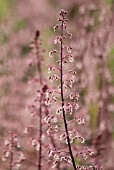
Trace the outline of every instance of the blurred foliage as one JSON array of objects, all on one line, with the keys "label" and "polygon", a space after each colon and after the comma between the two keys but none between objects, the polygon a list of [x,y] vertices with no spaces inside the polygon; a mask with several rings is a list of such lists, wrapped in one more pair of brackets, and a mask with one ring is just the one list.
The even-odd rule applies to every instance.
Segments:
[{"label": "blurred foliage", "polygon": [[106,3],[110,4],[114,3],[114,0],[105,0]]},{"label": "blurred foliage", "polygon": [[4,136],[6,131],[8,131],[2,126],[0,126],[0,136],[4,137],[2,136]]},{"label": "blurred foliage", "polygon": [[3,57],[2,59],[1,57],[0,62],[0,67],[2,67],[2,64],[3,66],[5,62]]},{"label": "blurred foliage", "polygon": [[89,10],[89,16],[95,17],[99,17],[99,15],[101,11],[101,9],[97,8],[95,9],[93,9]]},{"label": "blurred foliage", "polygon": [[91,135],[93,136],[95,131],[96,126],[96,122],[97,118],[96,120],[97,115],[98,107],[97,109],[97,104],[91,101],[88,106],[88,109],[90,117],[90,126],[92,133]]},{"label": "blurred foliage", "polygon": [[[80,94],[80,100],[83,105],[85,104],[84,96],[86,96],[88,92],[88,88],[86,87],[85,87],[81,89]],[[81,83],[79,80],[79,85]],[[78,83],[75,83],[75,87],[76,85]]]},{"label": "blurred foliage", "polygon": [[85,140],[85,144],[89,146],[91,146],[93,143],[93,139],[91,138],[89,138]]},{"label": "blurred foliage", "polygon": [[100,10],[101,11],[98,7],[97,9],[91,10],[88,11],[88,15],[91,17],[94,17],[94,23],[92,24],[88,24],[85,28],[87,33],[91,32],[92,31],[93,31],[98,28],[99,25],[100,27],[100,23],[101,23],[98,18],[100,14]]},{"label": "blurred foliage", "polygon": [[[112,83],[114,86],[114,47],[113,45],[109,53],[108,58],[108,67],[110,71],[112,79]],[[114,93],[111,97],[111,100],[114,105]],[[114,140],[114,124],[112,130],[113,128],[112,132],[112,136]],[[112,111],[112,115],[114,118],[114,111]]]},{"label": "blurred foliage", "polygon": [[53,27],[48,27],[50,28],[44,28],[42,31],[43,34],[41,34],[42,44],[41,48],[42,46],[42,48],[46,48],[46,50],[50,50],[45,52],[47,53],[46,54],[51,50],[52,47],[49,46],[51,45],[47,43],[47,39],[48,41],[50,37],[54,37]]},{"label": "blurred foliage", "polygon": [[[16,117],[18,116],[14,113],[14,114],[6,112],[4,115],[4,119],[6,119],[8,123],[9,122],[14,122],[12,123],[17,122],[18,122],[19,118],[20,117]],[[14,130],[16,130],[15,128]]]},{"label": "blurred foliage", "polygon": [[[96,83],[97,88],[100,90],[102,90],[103,84],[103,77],[100,76],[102,75],[98,72],[100,71],[98,71],[96,77],[95,81]],[[102,66],[101,64],[100,64],[98,64],[97,67],[98,70],[103,67]]]},{"label": "blurred foliage", "polygon": [[79,6],[75,4],[73,4],[69,9],[68,13],[68,17],[71,21],[72,20],[77,16],[79,16]]},{"label": "blurred foliage", "polygon": [[13,28],[15,32],[17,32],[26,27],[27,27],[27,20],[26,20],[22,18],[16,18],[16,20],[14,22]]},{"label": "blurred foliage", "polygon": [[9,12],[11,8],[12,3],[13,5],[14,0],[0,0],[0,20],[9,13]]},{"label": "blurred foliage", "polygon": [[[43,56],[46,64],[48,65],[49,61],[49,57],[47,56],[49,56],[49,52],[51,51],[53,47],[51,46],[50,48],[50,43],[49,43],[46,41],[50,39],[51,36],[53,38],[54,37],[53,28],[54,27],[50,27],[48,28],[44,28],[42,31],[43,34],[41,34],[41,40],[42,42],[41,49],[44,49]],[[43,67],[44,74],[47,74],[47,65],[44,69]]]},{"label": "blurred foliage", "polygon": [[25,70],[24,74],[22,78],[22,81],[26,83],[29,79],[30,77],[34,77],[35,73],[37,69],[37,66],[35,65],[28,67],[26,71]]},{"label": "blurred foliage", "polygon": [[5,67],[0,67],[0,76],[2,76],[10,74],[8,69]]},{"label": "blurred foliage", "polygon": [[23,57],[27,55],[30,51],[32,49],[30,49],[28,44],[23,44],[21,45],[20,46],[20,56]]},{"label": "blurred foliage", "polygon": [[108,59],[108,67],[111,73],[112,78],[112,82],[114,86],[114,47],[112,47],[112,49],[110,51]]},{"label": "blurred foliage", "polygon": [[109,56],[114,57],[114,47],[112,47],[109,53]]},{"label": "blurred foliage", "polygon": [[11,86],[10,82],[7,81],[3,83],[5,84],[2,85],[2,91],[1,92],[3,96],[9,94],[9,93]]},{"label": "blurred foliage", "polygon": [[75,161],[76,165],[82,165],[82,164],[81,160],[76,157],[75,156]]},{"label": "blurred foliage", "polygon": [[93,24],[95,25],[87,25],[85,28],[87,33],[91,33],[90,32],[95,30],[96,29],[100,22],[96,22],[96,23]]},{"label": "blurred foliage", "polygon": [[112,131],[112,136],[114,140],[114,126],[113,124]]},{"label": "blurred foliage", "polygon": [[55,7],[59,6],[59,4],[58,0],[48,0],[49,4]]},{"label": "blurred foliage", "polygon": [[8,34],[5,32],[1,31],[0,34],[0,45],[6,44],[8,42],[9,38]]},{"label": "blurred foliage", "polygon": [[0,62],[0,76],[6,76],[4,75],[8,76],[10,74],[10,70],[9,72],[8,67],[6,67],[6,64],[8,60],[8,56],[6,55],[2,56],[1,55]]}]

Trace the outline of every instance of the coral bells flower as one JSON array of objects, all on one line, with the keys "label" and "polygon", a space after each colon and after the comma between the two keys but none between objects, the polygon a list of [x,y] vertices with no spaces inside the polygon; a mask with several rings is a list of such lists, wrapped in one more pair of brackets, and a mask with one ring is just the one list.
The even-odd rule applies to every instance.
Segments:
[{"label": "coral bells flower", "polygon": [[15,167],[16,170],[20,170],[21,166],[22,168],[22,163],[18,162],[16,162],[14,167]]},{"label": "coral bells flower", "polygon": [[50,73],[54,70],[57,69],[53,66],[49,66],[48,71],[48,73]]},{"label": "coral bells flower", "polygon": [[19,151],[21,146],[19,141],[15,132],[10,132],[9,134],[9,138],[5,140],[4,145],[5,143],[6,148],[4,152],[4,157],[3,155],[2,161],[6,161],[8,158],[10,161],[10,166],[9,164],[10,169],[16,168],[15,167],[17,160],[18,158],[19,160],[20,161],[26,159],[24,158],[24,154],[23,153]]},{"label": "coral bells flower", "polygon": [[[60,35],[55,36],[54,40],[54,44],[58,44],[59,49],[55,50],[55,49],[50,51],[49,56],[50,57],[54,56],[54,53],[57,53],[58,58],[56,61],[56,67],[51,64],[51,66],[49,66],[48,71],[52,75],[49,75],[49,80],[52,82],[57,79],[57,83],[58,89],[52,90],[47,90],[46,95],[45,102],[46,106],[52,104],[52,107],[57,106],[56,111],[56,115],[55,112],[48,115],[44,118],[44,121],[49,125],[48,127],[47,134],[49,135],[56,134],[56,139],[57,141],[62,143],[63,147],[66,146],[65,148],[66,152],[60,150],[59,152],[59,156],[57,150],[51,150],[49,153],[49,157],[53,157],[53,161],[54,161],[52,166],[54,169],[57,165],[58,167],[59,162],[65,161],[69,163],[74,169],[74,170],[78,169],[76,167],[74,155],[71,145],[73,145],[75,140],[78,143],[84,143],[84,139],[77,131],[73,131],[73,129],[69,127],[71,123],[71,122],[75,122],[80,125],[85,123],[83,118],[79,117],[80,118],[75,118],[74,115],[75,110],[79,107],[77,102],[79,98],[79,93],[74,91],[69,93],[72,89],[75,81],[76,70],[77,69],[73,68],[68,71],[63,67],[66,65],[73,62],[74,60],[72,54],[72,46],[65,43],[67,37],[72,39],[72,34],[68,31],[67,30],[67,25],[68,19],[66,18],[67,12],[63,10],[61,10],[59,14],[58,22],[60,22],[54,27],[54,31],[59,30],[60,30]],[[67,151],[67,155],[61,155],[61,153],[66,153]],[[55,95],[56,92],[59,95]],[[56,121],[51,121],[55,119]],[[56,103],[56,105],[53,104]]]},{"label": "coral bells flower", "polygon": [[72,105],[69,103],[68,102],[65,106],[65,113],[67,113],[72,114],[73,110],[72,109]]},{"label": "coral bells flower", "polygon": [[[56,144],[53,138],[53,134],[55,137],[56,131],[57,133],[60,129],[60,126],[57,124],[58,120],[58,118],[54,116],[51,115],[48,108],[48,105],[57,103],[57,99],[53,90],[49,90],[47,85],[45,76],[43,75],[43,71],[42,67],[43,63],[43,56],[41,52],[44,50],[41,50],[40,45],[41,43],[39,39],[39,31],[36,31],[36,33],[33,42],[33,53],[35,57],[36,61],[35,63],[37,67],[37,77],[38,75],[37,81],[34,81],[35,84],[35,82],[39,83],[37,85],[38,88],[36,92],[36,95],[33,101],[29,106],[29,113],[30,111],[32,117],[34,116],[36,119],[37,123],[33,125],[28,127],[25,129],[25,133],[30,134],[31,144],[33,147],[35,151],[34,151],[37,158],[36,157],[37,162],[36,163],[28,159],[25,160],[33,164],[38,168],[36,169],[41,170],[45,169],[43,166],[43,165],[48,164],[49,159],[47,155],[46,156],[47,148],[50,149],[51,146],[55,147],[57,145]],[[58,75],[56,73],[57,68],[53,66],[49,66],[48,71],[49,75],[49,79],[51,82],[56,81],[58,82],[60,79]],[[49,52],[49,57],[54,57],[57,53],[58,55],[58,51],[54,49]],[[59,42],[59,38],[61,37],[56,37],[55,41]],[[51,72],[55,71],[55,73],[54,74]],[[55,156],[55,157],[57,161],[57,156]],[[20,164],[17,164],[17,166],[20,166]],[[57,26],[54,28],[57,29]],[[46,97],[45,95],[46,93]]]},{"label": "coral bells flower", "polygon": [[10,143],[10,141],[6,139],[4,143],[7,147]]},{"label": "coral bells flower", "polygon": [[57,100],[56,95],[55,97],[54,91],[49,91],[48,89],[46,93],[46,97],[45,104],[48,105],[49,105],[56,102]]},{"label": "coral bells flower", "polygon": [[53,54],[57,53],[57,50],[53,50],[49,52],[49,57],[53,57]]},{"label": "coral bells flower", "polygon": [[74,68],[73,70],[69,70],[69,74],[73,77],[75,77],[76,73],[76,69]]},{"label": "coral bells flower", "polygon": [[8,159],[10,155],[10,151],[6,151],[5,150],[4,155],[2,159],[2,161],[6,161],[7,159],[7,157]]},{"label": "coral bells flower", "polygon": [[70,99],[73,99],[78,100],[79,98],[79,93],[77,92],[72,92],[70,95]]}]

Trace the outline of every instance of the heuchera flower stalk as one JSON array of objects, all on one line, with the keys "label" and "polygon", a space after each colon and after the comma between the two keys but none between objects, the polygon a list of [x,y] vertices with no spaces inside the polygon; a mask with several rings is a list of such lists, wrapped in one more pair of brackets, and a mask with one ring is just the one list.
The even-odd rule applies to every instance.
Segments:
[{"label": "heuchera flower stalk", "polygon": [[[74,158],[72,151],[70,140],[69,135],[67,123],[65,112],[65,105],[64,98],[63,83],[63,41],[65,37],[64,32],[63,33],[64,29],[68,28],[67,27],[66,23],[67,21],[67,19],[65,17],[67,13],[67,12],[62,10],[60,13],[61,18],[59,18],[61,30],[61,35],[59,40],[60,42],[60,81],[61,85],[60,83],[61,89],[61,94],[62,108],[64,123],[64,125],[67,137],[67,141],[70,155],[72,162],[72,163],[74,170],[76,170],[76,166]],[[71,50],[72,49],[71,47],[67,47],[67,50]],[[73,83],[73,79],[71,79],[72,81]]]},{"label": "heuchera flower stalk", "polygon": [[[74,77],[76,73],[75,69],[71,70],[69,70],[70,75],[71,73],[71,78],[69,79],[64,80],[64,72],[63,68],[64,64],[68,62],[68,59],[70,63],[71,62],[73,61],[73,58],[71,54],[72,47],[63,44],[66,37],[67,36],[72,37],[72,34],[67,31],[66,32],[68,19],[66,19],[66,16],[67,12],[63,10],[60,11],[60,16],[57,20],[61,23],[59,24],[58,24],[54,27],[54,31],[59,28],[60,28],[60,35],[55,37],[54,42],[55,44],[59,43],[60,45],[60,52],[54,49],[55,50],[50,51],[49,56],[52,57],[56,52],[59,56],[60,54],[60,58],[57,62],[59,65],[59,67],[50,66],[48,70],[49,72],[57,70],[61,71],[60,72],[59,76],[55,74],[51,74],[49,77],[49,79],[52,83],[53,80],[58,80],[60,81],[60,85],[58,87],[60,91],[61,92],[51,91],[53,92],[49,91],[47,93],[47,97],[45,103],[48,105],[52,103],[57,101],[57,99],[58,98],[54,97],[54,93],[59,93],[61,97],[61,108],[57,110],[56,114],[58,114],[62,113],[62,120],[63,118],[65,133],[59,138],[63,138],[65,139],[67,144],[68,144],[69,154],[70,155],[66,158],[68,162],[70,162],[75,170],[77,169],[76,166],[74,157],[71,146],[70,132],[68,129],[68,122],[66,117],[66,113],[68,113],[72,114],[73,104],[76,108],[77,105],[76,100],[78,99],[79,95],[78,93],[71,93],[70,96],[71,99],[76,99],[71,103],[65,103],[64,92],[64,90],[66,90],[73,87]],[[66,48],[67,49],[67,53],[64,57],[64,51],[62,51]],[[56,160],[55,164],[59,163]],[[72,132],[71,135],[72,137]]]},{"label": "heuchera flower stalk", "polygon": [[[43,66],[43,61],[42,63],[43,57],[43,56],[41,52],[43,52],[43,49],[40,47],[41,43],[40,36],[40,32],[37,30],[35,34],[34,39],[31,44],[32,50],[36,60],[35,65],[36,63],[37,69],[37,73],[38,79],[36,82],[39,87],[39,88],[37,91],[37,95],[34,100],[34,103],[28,107],[30,111],[32,116],[36,116],[36,119],[38,116],[38,129],[33,125],[30,126],[25,129],[25,133],[27,133],[32,130],[35,130],[36,132],[36,136],[33,136],[32,139],[32,146],[34,146],[38,152],[38,159],[37,163],[34,163],[38,170],[45,169],[50,161],[49,159],[49,161],[45,159],[46,157],[47,147],[49,151],[49,148],[50,142],[53,147],[56,147],[55,141],[51,135],[49,136],[47,136],[46,132],[45,134],[46,128],[45,124],[46,125],[44,117],[45,117],[50,114],[49,113],[48,107],[49,106],[45,105],[45,93],[48,87],[47,82],[44,76],[42,68]],[[47,138],[47,140],[43,140],[43,136],[45,138]],[[25,159],[29,162],[30,164],[30,160],[29,159]],[[58,164],[57,169],[60,170],[59,166]],[[45,156],[44,154],[45,152]]]},{"label": "heuchera flower stalk", "polygon": [[[2,161],[7,161],[5,160],[9,159],[9,170],[13,170],[14,168],[16,169],[20,169],[22,165],[22,163],[25,158],[24,157],[24,153],[23,155],[22,151],[18,151],[18,148],[19,150],[21,146],[19,141],[15,132],[11,131],[10,133],[9,131],[9,137],[7,139],[6,138],[4,143],[6,147],[6,150],[4,151],[4,155],[2,159]],[[18,156],[18,161],[17,159]]]},{"label": "heuchera flower stalk", "polygon": [[[72,145],[75,143],[80,143],[78,142],[84,143],[84,139],[75,128],[76,124],[80,125],[85,124],[84,118],[75,116],[75,112],[78,108],[78,103],[79,93],[73,90],[73,85],[75,81],[76,70],[77,69],[73,68],[69,70],[66,68],[68,67],[67,63],[72,63],[72,66],[74,60],[72,54],[71,56],[72,49],[72,45],[68,45],[64,44],[67,42],[67,37],[72,38],[72,34],[68,31],[67,30],[67,25],[68,19],[66,18],[67,12],[63,10],[61,10],[59,14],[60,16],[58,19],[59,23],[54,27],[54,31],[58,30],[59,28],[60,35],[55,36],[54,40],[54,44],[59,48],[58,50],[54,49],[49,52],[49,57],[57,56],[56,57],[57,59],[56,64],[51,65],[48,69],[48,73],[50,74],[49,78],[50,82],[57,81],[58,85],[58,89],[53,88],[50,90],[48,89],[46,93],[46,99],[45,104],[48,105],[52,104],[52,110],[55,112],[56,107],[59,106],[58,107],[55,114],[52,113],[45,118],[45,121],[48,125],[47,135],[52,135],[52,133],[55,140],[57,144],[58,141],[58,145],[57,148],[54,148],[49,151],[49,157],[54,159],[53,163],[52,168],[55,168],[58,164],[59,163],[66,162],[70,164],[74,170],[76,170],[80,168],[80,167],[76,165],[75,157],[80,156],[81,156],[85,159],[87,159],[89,155],[93,155],[93,151],[90,149],[86,147],[82,152],[80,149],[78,153],[78,150]],[[76,151],[76,153],[72,152]],[[63,165],[67,166],[66,164]]]},{"label": "heuchera flower stalk", "polygon": [[[32,116],[38,116],[39,122],[39,126],[37,131],[37,128],[33,126],[29,126],[26,130],[26,133],[28,133],[30,129],[34,129],[37,133],[37,136],[36,137],[32,137],[32,146],[34,146],[38,152],[38,162],[36,164],[38,170],[41,170],[42,168],[42,144],[43,146],[42,142],[43,128],[42,120],[43,110],[42,112],[44,93],[44,89],[43,84],[44,80],[41,66],[42,60],[42,55],[40,53],[40,45],[41,43],[39,39],[40,33],[38,30],[35,33],[34,39],[31,43],[32,48],[34,53],[36,63],[35,61],[35,63],[37,67],[37,72],[39,77],[37,81],[38,84],[40,88],[39,89],[38,91],[37,89],[37,95],[34,100],[34,104],[30,105],[30,111]],[[46,86],[45,87],[46,89]]]}]

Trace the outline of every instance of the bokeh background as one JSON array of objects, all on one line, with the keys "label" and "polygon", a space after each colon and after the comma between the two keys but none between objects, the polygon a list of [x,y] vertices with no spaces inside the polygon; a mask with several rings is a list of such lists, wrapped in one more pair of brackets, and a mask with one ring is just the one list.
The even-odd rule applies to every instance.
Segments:
[{"label": "bokeh background", "polygon": [[[29,43],[30,43],[36,30],[41,30],[42,47],[46,50],[44,53],[44,59],[45,67],[44,69],[45,77],[48,77],[47,68],[48,58],[48,54],[53,45],[53,39],[54,35],[53,31],[53,27],[56,23],[58,13],[62,8],[68,11],[69,29],[73,33],[73,38],[71,43],[73,47],[73,55],[75,58],[75,64],[77,72],[77,80],[76,87],[80,93],[80,97],[79,104],[80,102],[79,114],[83,113],[87,121],[85,134],[87,135],[86,144],[89,146],[93,145],[93,140],[96,151],[97,149],[98,158],[106,170],[114,170],[114,30],[114,0],[37,0],[0,0],[0,157],[2,158],[4,147],[4,140],[8,137],[8,132],[12,129],[16,131],[26,154],[28,156],[32,159],[35,155],[35,152],[29,147],[30,143],[27,143],[28,140],[24,133],[25,128],[31,121],[31,117],[27,109],[27,107],[32,100],[35,93],[36,85],[32,87],[29,83],[29,79],[37,75],[36,66],[28,67],[32,59],[30,53]],[[8,162],[3,162],[0,158],[0,165],[0,170],[4,170],[8,169]],[[33,166],[28,164],[21,169],[25,170],[34,170]]]}]

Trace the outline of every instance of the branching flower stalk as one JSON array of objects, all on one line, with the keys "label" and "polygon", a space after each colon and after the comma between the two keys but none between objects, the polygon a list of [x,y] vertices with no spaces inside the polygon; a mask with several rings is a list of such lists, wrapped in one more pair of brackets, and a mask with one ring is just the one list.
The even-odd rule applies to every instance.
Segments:
[{"label": "branching flower stalk", "polygon": [[[39,106],[40,104],[39,110],[39,114],[38,112],[39,116],[39,149],[38,164],[38,170],[41,170],[42,156],[42,97],[43,99],[42,95],[43,97],[43,93],[41,90],[41,93],[39,101]],[[41,62],[41,55],[39,54],[39,50],[38,41],[40,32],[38,31],[36,31],[35,40],[36,55],[37,63],[37,68],[39,75],[39,81],[40,83],[39,84],[41,88],[43,85],[42,75]]]},{"label": "branching flower stalk", "polygon": [[60,74],[61,90],[61,94],[62,108],[64,123],[64,125],[67,137],[67,141],[69,149],[69,152],[71,157],[72,163],[74,170],[75,170],[77,169],[75,163],[74,157],[73,155],[70,141],[68,129],[66,118],[65,111],[64,106],[65,108],[64,98],[63,83],[63,40],[64,34],[63,30],[64,32],[64,27],[66,27],[66,20],[65,16],[67,13],[67,12],[62,10],[60,13],[61,17],[62,15],[61,22],[61,32],[60,47],[60,62],[61,60],[60,65]]},{"label": "branching flower stalk", "polygon": [[[73,106],[77,107],[77,105],[76,101],[77,101],[79,96],[77,92],[69,94],[72,99],[74,99],[73,101],[69,103],[65,102],[65,98],[70,98],[69,97],[68,93],[67,96],[68,97],[65,97],[64,92],[64,90],[68,91],[67,90],[72,87],[74,81],[74,77],[76,73],[75,69],[71,70],[68,71],[67,74],[70,74],[71,78],[68,77],[66,80],[63,76],[65,75],[65,70],[63,70],[63,65],[69,62],[73,62],[73,58],[71,54],[70,53],[72,49],[72,47],[68,45],[64,45],[64,40],[68,35],[71,39],[72,35],[72,34],[67,31],[66,31],[68,19],[66,19],[66,16],[67,12],[63,10],[60,11],[60,16],[58,20],[60,23],[55,26],[54,29],[55,30],[59,27],[61,32],[60,35],[55,37],[54,42],[55,44],[59,43],[60,45],[60,52],[59,52],[56,50],[54,50],[50,51],[49,56],[52,57],[56,52],[59,56],[60,54],[60,60],[57,61],[57,64],[59,64],[59,67],[54,66],[50,66],[48,70],[50,71],[48,72],[55,71],[59,71],[59,75],[53,74],[52,73],[49,77],[49,79],[52,83],[53,80],[58,80],[60,81],[60,85],[58,86],[59,92],[57,90],[47,91],[45,104],[48,105],[53,103],[54,102],[59,102],[60,105],[61,103],[61,108],[56,111],[56,114],[61,116],[58,117],[63,120],[64,124],[64,128],[63,129],[59,128],[62,126],[60,124],[53,126],[55,125],[50,125],[50,127],[48,131],[48,134],[53,133],[53,131],[63,131],[65,132],[61,135],[60,136],[60,142],[62,138],[62,140],[65,140],[68,147],[69,152],[64,150],[65,151],[61,151],[53,150],[49,152],[54,154],[49,154],[49,156],[50,156],[54,155],[54,159],[53,168],[58,165],[59,161],[60,161],[64,160],[72,165],[74,169],[75,170],[77,169],[76,166],[72,150],[71,145],[73,139],[77,138],[77,136],[74,136],[73,138],[73,132],[71,132],[68,128],[68,121],[66,118],[66,114],[70,113],[72,116],[72,112]],[[61,101],[58,100],[56,96],[54,96],[54,93],[60,95]],[[67,53],[66,55],[63,49],[66,49]],[[67,156],[61,156],[64,154],[60,154],[63,152]],[[50,119],[54,117],[50,115],[47,119],[50,117]],[[78,132],[74,132],[75,135]],[[79,138],[83,139],[82,138],[78,136]],[[64,30],[65,28],[65,32]],[[55,117],[57,119],[56,117],[55,115]]]},{"label": "branching flower stalk", "polygon": [[[85,124],[84,118],[82,117],[78,117],[77,113],[74,111],[78,109],[78,103],[79,93],[75,91],[74,92],[73,85],[75,81],[76,69],[74,68],[68,71],[68,67],[67,63],[73,63],[73,58],[71,54],[72,49],[71,45],[68,45],[64,44],[68,41],[63,41],[68,37],[72,37],[71,33],[67,31],[67,24],[68,20],[66,17],[67,12],[63,10],[59,12],[60,16],[57,21],[61,22],[55,26],[53,30],[60,29],[60,35],[58,35],[54,38],[54,42],[55,44],[59,44],[59,50],[54,49],[50,51],[49,56],[52,57],[55,55],[59,56],[59,61],[57,58],[56,64],[49,66],[48,70],[49,74],[50,74],[49,79],[51,82],[56,81],[58,81],[58,89],[52,88],[51,90],[47,90],[46,93],[46,99],[45,104],[48,105],[52,104],[52,113],[48,115],[45,119],[45,121],[48,125],[49,129],[48,127],[47,134],[49,135],[53,135],[54,139],[58,142],[57,148],[54,148],[49,151],[49,157],[54,160],[52,167],[53,168],[58,167],[56,166],[60,163],[66,163],[62,165],[67,168],[66,162],[75,170],[79,169],[75,162],[75,157],[80,157],[80,155],[83,159],[87,159],[89,155],[93,155],[93,151],[90,149],[86,147],[85,149],[81,149],[81,148],[77,150],[76,145],[73,145],[74,142],[83,143],[84,143],[84,139],[77,130],[78,129],[74,127],[77,125],[81,125]],[[56,109],[56,114],[55,111],[56,107],[60,107]],[[72,89],[72,92],[69,91]],[[75,154],[73,153],[75,150]],[[71,146],[72,143],[72,148]]]},{"label": "branching flower stalk", "polygon": [[[56,145],[52,136],[45,136],[48,134],[45,134],[46,129],[44,120],[43,119],[49,112],[48,108],[45,104],[45,93],[48,87],[46,81],[45,77],[44,77],[42,68],[43,62],[42,63],[43,57],[41,52],[43,52],[43,49],[40,49],[41,41],[39,38],[40,36],[40,32],[37,30],[34,37],[33,41],[31,43],[31,47],[34,49],[32,50],[35,57],[35,64],[37,67],[37,72],[38,78],[36,82],[38,86],[39,87],[37,91],[37,95],[34,100],[34,104],[30,105],[30,111],[32,116],[35,116],[39,118],[38,121],[38,130],[37,128],[33,126],[29,126],[26,130],[25,133],[27,133],[31,130],[35,130],[37,134],[36,136],[32,138],[32,144],[36,149],[38,152],[38,159],[37,163],[34,163],[34,165],[37,165],[37,169],[40,170],[44,169],[44,167],[42,166],[46,165],[46,161],[44,161],[46,156],[44,153],[47,152],[44,148],[44,146],[49,147],[51,141],[52,146],[55,147],[56,147]],[[43,141],[43,136],[44,136],[48,138],[46,141]],[[57,166],[58,170],[60,170],[59,165]],[[49,145],[48,143],[48,139],[51,139],[50,140]],[[29,159],[25,159],[29,162],[31,161]],[[47,164],[49,163],[47,160]],[[30,65],[31,67],[31,64]]]},{"label": "branching flower stalk", "polygon": [[[39,48],[38,41],[40,34],[40,33],[37,29],[35,37],[35,45],[36,53],[37,65],[37,69],[39,77],[39,84],[41,88],[42,86],[42,89],[39,101],[39,106],[40,104],[39,111],[39,128],[40,126],[39,133],[39,157],[38,166],[38,170],[41,170],[42,169],[41,165],[42,163],[42,139],[43,129],[42,120],[42,116],[43,112],[42,111],[42,107],[44,106],[45,112],[45,117],[48,113],[48,109],[46,105],[43,105],[43,103],[42,103],[44,99],[45,95],[44,97],[45,92],[47,89],[47,85],[44,85],[44,78],[42,68],[42,58],[40,53],[39,52]],[[54,145],[52,146],[56,148],[56,145],[52,136],[49,136],[51,141],[51,144]],[[59,170],[60,170],[59,164],[58,163],[57,168]]]},{"label": "branching flower stalk", "polygon": [[[20,145],[19,141],[15,132],[11,131],[9,134],[9,138],[6,139],[4,143],[5,143],[6,149],[4,152],[4,157],[3,155],[2,161],[7,161],[9,158],[9,170],[13,170],[14,168],[16,169],[20,169],[22,165],[22,163],[25,159],[23,153],[20,151],[17,150],[20,149],[21,146]],[[17,158],[18,156],[18,160]]]},{"label": "branching flower stalk", "polygon": [[[56,144],[54,139],[51,135],[49,136],[50,140],[51,144],[52,144],[53,148],[56,148]],[[46,118],[49,114],[49,111],[48,106],[44,104],[45,112],[45,113]],[[60,164],[58,162],[57,166],[57,169],[60,170]]]},{"label": "branching flower stalk", "polygon": [[37,115],[39,118],[39,128],[38,132],[39,130],[38,139],[38,160],[37,169],[40,170],[42,169],[42,138],[43,132],[42,117],[43,112],[42,112],[43,92],[44,94],[43,89],[44,91],[43,87],[43,83],[42,70],[41,66],[42,56],[41,56],[39,47],[40,43],[41,43],[39,39],[40,33],[37,29],[37,31],[35,33],[34,39],[32,43],[34,52],[35,52],[36,61],[38,76],[39,74],[38,85],[41,88],[38,90],[39,96],[36,100],[38,100],[39,104],[39,107],[37,108],[34,106],[33,106],[36,111],[34,110],[36,114],[34,115]]}]

